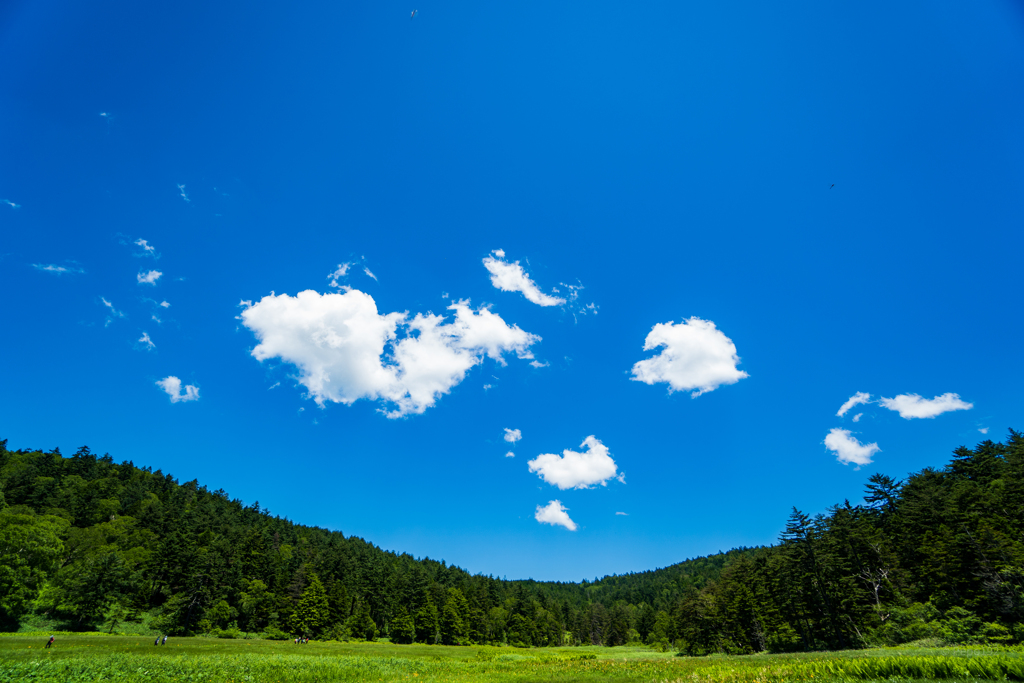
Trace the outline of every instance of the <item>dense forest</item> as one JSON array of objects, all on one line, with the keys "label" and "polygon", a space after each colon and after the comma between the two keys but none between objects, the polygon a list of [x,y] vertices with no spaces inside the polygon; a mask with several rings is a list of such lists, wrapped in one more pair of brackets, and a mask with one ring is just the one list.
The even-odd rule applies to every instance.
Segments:
[{"label": "dense forest", "polygon": [[776,546],[738,549],[656,570],[575,583],[512,581],[468,573],[446,562],[383,551],[360,538],[292,522],[193,482],[179,483],[168,474],[92,454],[85,446],[69,458],[58,451],[9,451],[0,440],[0,630],[16,630],[25,619],[45,617],[72,630],[113,629],[142,620],[164,633],[282,638],[298,635],[335,639],[389,638],[394,643],[499,644],[522,646],[647,644],[691,655],[850,648],[931,638],[954,642],[1022,642],[1024,634],[1024,435],[1011,430],[1006,442],[958,448],[945,468],[925,469],[900,482],[882,474],[871,476],[862,504],[841,503],[814,518],[794,509]]}]

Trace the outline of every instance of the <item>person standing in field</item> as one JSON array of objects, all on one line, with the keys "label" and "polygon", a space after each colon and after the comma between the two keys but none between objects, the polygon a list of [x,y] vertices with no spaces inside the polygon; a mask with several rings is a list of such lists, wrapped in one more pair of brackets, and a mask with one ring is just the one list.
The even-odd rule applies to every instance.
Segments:
[{"label": "person standing in field", "polygon": [[158,635],[154,643],[155,646],[159,645],[160,641],[160,636]]},{"label": "person standing in field", "polygon": [[166,645],[167,639],[167,635],[164,635],[162,641],[161,645]]},{"label": "person standing in field", "polygon": [[55,638],[53,635],[51,635],[45,647],[47,649],[48,649],[53,645]]}]

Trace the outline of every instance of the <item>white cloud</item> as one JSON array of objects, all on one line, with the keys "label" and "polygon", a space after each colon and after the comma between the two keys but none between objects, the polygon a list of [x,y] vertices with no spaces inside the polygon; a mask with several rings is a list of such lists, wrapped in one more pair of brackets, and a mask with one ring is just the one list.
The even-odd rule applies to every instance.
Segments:
[{"label": "white cloud", "polygon": [[377,277],[366,267],[364,265],[364,273],[368,276],[376,281],[377,281]]},{"label": "white cloud", "polygon": [[318,293],[309,289],[294,296],[270,294],[241,312],[242,323],[254,333],[260,342],[251,353],[259,361],[276,357],[299,368],[298,380],[321,407],[328,401],[351,404],[360,399],[379,400],[394,407],[385,413],[391,418],[422,413],[463,380],[467,371],[488,357],[504,365],[504,353],[513,352],[522,358],[530,358],[529,347],[541,338],[524,331],[483,307],[473,311],[466,300],[447,306],[456,316],[447,324],[444,317],[428,313],[409,318],[408,313],[379,314],[372,296],[355,289],[342,293]]},{"label": "white cloud", "polygon": [[571,531],[577,530],[577,525],[567,514],[567,508],[563,506],[561,502],[557,500],[552,500],[545,506],[538,505],[535,514],[535,519],[542,524],[550,524],[556,526],[561,526]]},{"label": "white cloud", "polygon": [[513,429],[505,428],[504,431],[505,433],[503,438],[507,442],[514,444],[522,439],[522,435],[521,430],[517,429]]},{"label": "white cloud", "polygon": [[162,301],[159,305],[160,307],[165,308],[169,308],[171,305],[166,301]]},{"label": "white cloud", "polygon": [[[567,298],[566,307],[574,317],[574,321],[578,322],[578,317],[589,314],[597,315],[599,307],[594,303],[584,304],[579,300],[580,293],[585,287],[578,282],[574,286],[566,283],[559,284],[567,290],[566,300]],[[559,290],[553,289],[557,292]]]},{"label": "white cloud", "polygon": [[142,344],[147,350],[151,350],[155,348],[155,345],[147,333],[143,330],[142,336],[138,339],[138,343]]},{"label": "white cloud", "polygon": [[155,258],[158,257],[154,246],[149,244],[147,240],[143,239],[139,239],[134,242],[134,244],[142,248],[143,251],[136,256],[150,256]]},{"label": "white cloud", "polygon": [[844,464],[854,463],[857,469],[872,462],[872,456],[881,450],[876,443],[862,444],[847,429],[833,428],[826,437],[824,442],[826,447],[835,453],[838,461]]},{"label": "white cloud", "polygon": [[505,454],[506,459],[507,458],[514,458],[515,456],[514,452],[510,451]]},{"label": "white cloud", "polygon": [[504,261],[504,253],[501,249],[493,251],[493,256],[488,256],[483,259],[483,263],[491,275],[492,285],[502,291],[519,292],[523,294],[528,301],[542,306],[555,306],[564,304],[566,300],[543,293],[526,273],[518,261],[511,263]]},{"label": "white cloud", "polygon": [[281,382],[279,380],[272,385],[269,388],[268,386],[268,391],[273,389],[276,388],[281,385]]},{"label": "white cloud", "polygon": [[891,398],[881,398],[879,402],[884,407],[890,410],[897,411],[903,419],[923,418],[933,418],[945,412],[961,410],[968,410],[973,408],[973,404],[962,401],[957,393],[947,393],[927,400],[916,394],[904,394]]},{"label": "white cloud", "polygon": [[13,209],[17,209],[21,207],[21,205],[17,204],[12,201],[8,199],[2,199],[0,202],[1,202],[8,205],[9,206]]},{"label": "white cloud", "polygon": [[57,275],[68,274],[81,274],[85,272],[83,269],[74,267],[62,266],[51,264],[32,264],[33,267],[40,271],[52,273]]},{"label": "white cloud", "polygon": [[183,387],[179,378],[174,376],[169,376],[155,382],[169,395],[171,403],[195,401],[199,399],[199,388],[193,385],[187,385]]},{"label": "white cloud", "polygon": [[180,196],[183,198],[186,203],[191,203],[191,201],[187,195],[185,191],[185,184],[178,184],[177,186],[180,192]]},{"label": "white cloud", "polygon": [[982,434],[988,434],[989,430],[989,428],[987,427],[982,427],[984,428],[979,428],[978,431]]},{"label": "white cloud", "polygon": [[669,383],[670,391],[693,390],[692,398],[714,390],[724,384],[733,384],[749,375],[735,368],[740,361],[734,343],[719,330],[713,322],[693,317],[678,324],[668,323],[654,325],[644,344],[644,351],[665,347],[657,356],[637,362],[633,367],[631,379],[652,385],[659,382]]},{"label": "white cloud", "polygon": [[162,276],[162,272],[155,270],[151,270],[144,273],[140,271],[137,275],[137,280],[139,284],[155,284],[158,279]]},{"label": "white cloud", "polygon": [[845,402],[842,405],[836,414],[839,418],[843,416],[852,408],[857,405],[870,403],[871,395],[864,392],[857,392]]},{"label": "white cloud", "polygon": [[615,512],[615,515],[620,516],[628,516],[628,513],[624,512]]},{"label": "white cloud", "polygon": [[108,316],[105,322],[104,327],[108,326],[114,319],[126,317],[124,313],[116,309],[111,302],[102,297],[100,297],[102,303],[108,310]]},{"label": "white cloud", "polygon": [[540,368],[549,367],[550,364],[547,362],[542,362],[535,360],[531,361],[530,365],[535,368],[539,369]]},{"label": "white cloud", "polygon": [[859,422],[860,419],[863,415],[863,413],[859,413],[853,416],[852,420],[854,423]]},{"label": "white cloud", "polygon": [[572,488],[583,489],[598,484],[605,486],[608,480],[616,477],[617,469],[615,461],[610,457],[608,448],[592,435],[587,437],[581,445],[587,449],[581,453],[566,449],[561,456],[554,454],[542,454],[528,462],[529,471],[537,474],[546,482],[564,490]]},{"label": "white cloud", "polygon": [[346,277],[351,264],[346,262],[339,264],[335,270],[326,277],[330,280],[329,285],[331,287],[341,289],[345,287],[345,285],[339,283],[339,279]]}]

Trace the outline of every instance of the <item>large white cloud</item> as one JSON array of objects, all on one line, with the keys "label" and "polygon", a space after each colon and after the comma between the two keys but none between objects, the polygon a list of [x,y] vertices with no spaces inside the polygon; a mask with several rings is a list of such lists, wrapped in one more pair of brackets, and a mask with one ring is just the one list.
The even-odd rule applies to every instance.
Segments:
[{"label": "large white cloud", "polygon": [[410,320],[407,313],[380,314],[371,295],[354,289],[346,292],[320,294],[309,289],[294,296],[273,294],[246,308],[239,317],[260,342],[251,353],[259,361],[276,357],[299,368],[299,381],[321,407],[328,401],[349,404],[361,399],[381,400],[393,406],[386,413],[389,418],[421,413],[463,380],[467,371],[488,357],[504,365],[503,354],[513,352],[522,358],[533,358],[528,348],[541,338],[508,323],[484,307],[473,311],[465,300],[447,307],[456,314],[451,323],[435,314],[418,314]]},{"label": "large white cloud", "polygon": [[565,299],[549,295],[541,291],[517,261],[510,263],[504,260],[505,252],[499,249],[483,259],[483,264],[490,273],[492,285],[502,291],[520,292],[530,301],[541,306],[557,306],[565,303]]},{"label": "large white cloud", "polygon": [[903,419],[923,418],[933,418],[943,413],[952,411],[973,409],[973,405],[962,400],[957,393],[947,393],[927,400],[916,394],[902,394],[892,398],[881,398],[879,402],[884,407],[890,410],[897,411]]},{"label": "large white cloud", "polygon": [[552,500],[545,506],[538,505],[535,514],[535,518],[539,523],[550,524],[556,526],[561,526],[571,531],[577,530],[577,524],[571,519],[567,513],[567,509],[559,500]]},{"label": "large white cloud", "polygon": [[177,376],[169,376],[155,382],[169,395],[171,403],[195,401],[199,399],[199,388],[193,385],[186,385],[183,389],[181,381]]},{"label": "large white cloud", "polygon": [[737,369],[740,360],[734,343],[717,328],[713,322],[693,317],[678,324],[668,323],[656,324],[645,339],[644,351],[665,347],[656,356],[638,362],[633,366],[631,379],[649,384],[668,383],[671,391],[693,390],[692,397],[714,390],[724,384],[733,384],[749,375]]},{"label": "large white cloud", "polygon": [[844,464],[854,463],[857,469],[872,462],[872,456],[881,450],[876,443],[862,444],[853,436],[849,430],[835,428],[830,430],[824,441],[826,447],[835,453],[838,461]]},{"label": "large white cloud", "polygon": [[[857,392],[842,404],[836,415],[840,417],[844,416],[850,409],[857,405],[869,403],[870,401],[870,394],[863,392]],[[856,416],[853,421],[857,421]]]},{"label": "large white cloud", "polygon": [[542,454],[528,462],[529,471],[536,473],[546,482],[556,486],[560,489],[588,488],[596,484],[606,485],[607,481],[615,477],[617,473],[617,466],[614,460],[610,457],[608,448],[592,435],[587,437],[581,445],[587,449],[583,452],[576,452],[568,449],[564,450],[562,456],[554,454]]}]

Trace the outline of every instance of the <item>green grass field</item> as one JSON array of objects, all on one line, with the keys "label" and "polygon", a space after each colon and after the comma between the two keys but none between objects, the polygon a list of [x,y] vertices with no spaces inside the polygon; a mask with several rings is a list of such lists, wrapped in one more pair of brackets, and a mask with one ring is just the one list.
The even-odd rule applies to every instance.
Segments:
[{"label": "green grass field", "polygon": [[322,682],[341,681],[510,682],[545,681],[561,683],[573,682],[658,681],[697,683],[780,683],[788,681],[942,680],[946,681],[999,680],[1024,681],[1024,654],[1017,649],[972,648],[880,649],[825,653],[684,658],[643,648],[579,648],[522,650],[510,648],[395,645],[380,643],[308,643],[196,638],[171,638],[166,646],[154,646],[151,638],[128,636],[58,636],[54,649],[45,649],[46,636],[14,635],[0,636],[0,681],[109,681]]}]

